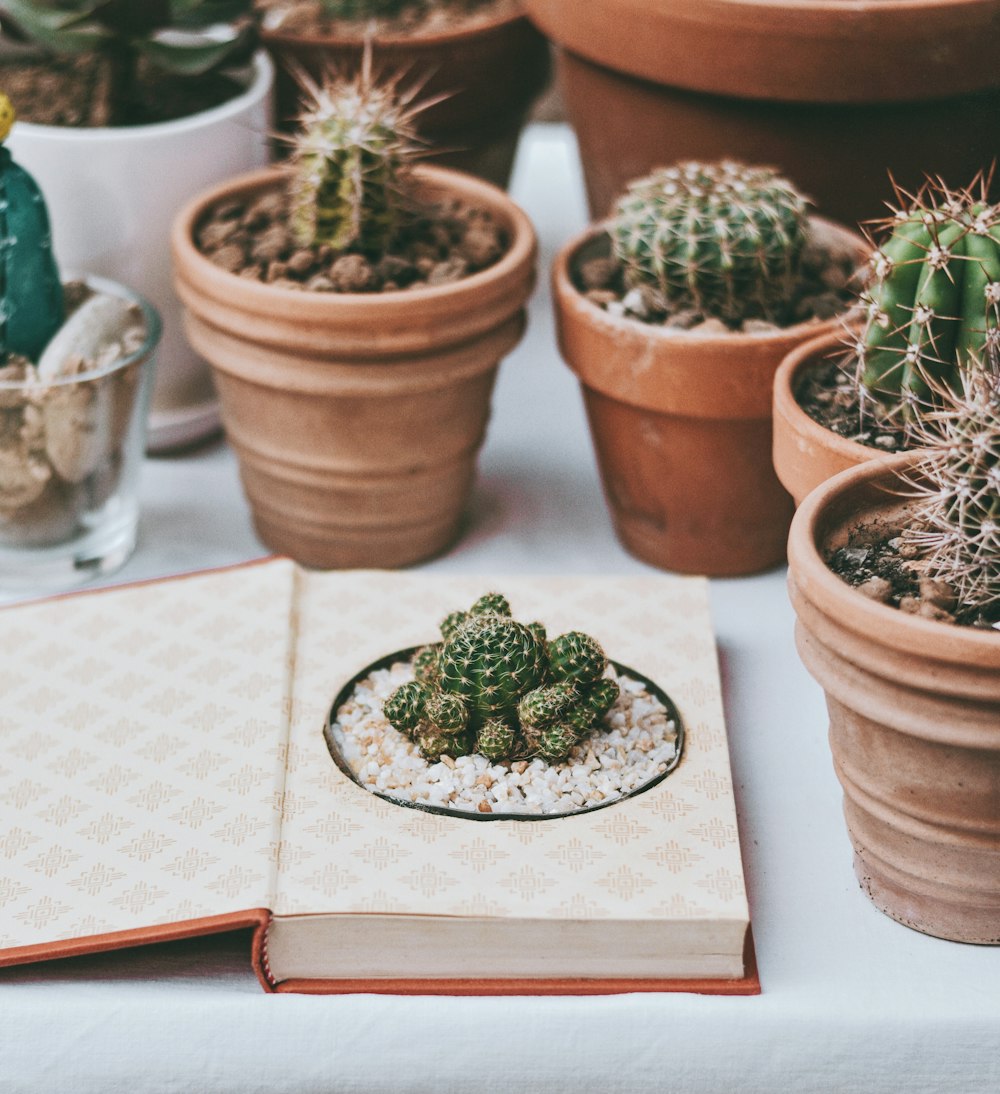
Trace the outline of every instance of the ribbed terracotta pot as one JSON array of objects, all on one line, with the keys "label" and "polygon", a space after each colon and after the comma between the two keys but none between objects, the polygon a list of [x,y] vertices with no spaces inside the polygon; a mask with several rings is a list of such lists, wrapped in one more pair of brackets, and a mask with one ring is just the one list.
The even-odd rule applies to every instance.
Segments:
[{"label": "ribbed terracotta pot", "polygon": [[[550,66],[549,45],[525,16],[509,14],[485,21],[480,19],[445,33],[422,35],[377,35],[372,41],[373,66],[376,73],[403,74],[403,87],[421,87],[418,100],[441,99],[418,115],[417,125],[431,152],[433,164],[464,170],[505,188],[509,180],[519,134],[532,104],[548,81]],[[300,91],[292,74],[297,65],[318,79],[331,70],[344,75],[358,71],[364,53],[364,38],[318,37],[284,32],[279,29],[264,30],[263,40],[276,62],[278,116],[285,130],[299,111]]]},{"label": "ribbed terracotta pot", "polygon": [[884,462],[890,454],[841,436],[812,419],[802,408],[796,396],[803,375],[826,359],[844,352],[843,332],[838,332],[815,338],[793,349],[782,362],[775,375],[773,411],[774,424],[773,463],[779,480],[798,505],[818,485],[842,471],[872,460]]},{"label": "ribbed terracotta pot", "polygon": [[418,195],[429,200],[452,198],[489,211],[507,230],[511,246],[498,264],[453,284],[378,294],[340,294],[290,290],[240,278],[214,265],[195,248],[192,232],[212,205],[234,198],[245,199],[282,185],[283,173],[273,170],[246,175],[202,194],[179,214],[173,231],[174,270],[192,344],[211,364],[221,401],[224,428],[239,458],[242,479],[259,536],[272,549],[313,567],[395,567],[419,561],[445,549],[455,539],[485,431],[498,361],[520,341],[535,273],[536,241],[529,219],[503,192],[485,182],[446,169],[423,167],[417,171]]},{"label": "ribbed terracotta pot", "polygon": [[[580,262],[609,253],[607,232],[598,227],[571,241],[556,258],[553,276],[560,353],[580,380],[607,501],[618,536],[628,550],[645,561],[668,570],[724,576],[758,572],[782,563],[793,503],[775,475],[772,460],[771,390],[776,367],[793,347],[820,333],[832,333],[839,320],[808,322],[773,333],[715,335],[670,330],[610,314],[586,299],[573,281]],[[842,247],[862,247],[862,240],[853,233],[816,217],[812,230],[838,238]]]},{"label": "ribbed terracotta pot", "polygon": [[919,185],[927,171],[959,187],[996,156],[994,136],[1000,114],[1000,69],[995,60],[1000,35],[1000,0],[822,0],[523,0],[530,17],[563,49],[561,74],[570,118],[577,132],[591,210],[595,218],[605,215],[626,182],[658,166],[687,158],[710,161],[726,157],[776,166],[794,180],[830,217],[848,224],[885,214],[884,202],[892,197],[888,173],[909,189]]},{"label": "ribbed terracotta pot", "polygon": [[834,765],[844,791],[844,806],[859,882],[878,908],[896,920],[925,933],[959,941],[1000,944],[1000,633],[964,628],[907,614],[864,597],[828,570],[823,556],[846,543],[851,530],[861,527],[899,529],[908,519],[907,503],[892,492],[899,489],[897,474],[913,457],[897,457],[883,465],[869,463],[837,475],[814,491],[797,511],[789,538],[789,589],[797,616],[796,641],[805,666],[826,691]]}]

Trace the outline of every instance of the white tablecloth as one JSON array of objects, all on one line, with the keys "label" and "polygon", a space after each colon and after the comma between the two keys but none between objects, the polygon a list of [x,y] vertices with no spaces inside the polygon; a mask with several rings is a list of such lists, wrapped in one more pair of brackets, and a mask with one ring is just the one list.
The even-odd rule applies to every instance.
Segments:
[{"label": "white tablecloth", "polygon": [[[590,998],[478,999],[266,996],[249,971],[246,936],[229,936],[0,972],[0,1092],[111,1094],[120,1091],[234,1092],[453,1092],[460,1094],[627,1092],[843,1094],[850,1091],[919,1094],[990,1094],[1000,1090],[1000,949],[963,946],[923,937],[876,913],[856,884],[828,751],[823,697],[796,658],[782,571],[750,579],[711,583],[744,851],[763,993],[754,999],[649,994]],[[502,368],[492,422],[465,536],[452,552],[424,567],[427,571],[629,573],[646,569],[618,546],[606,515],[576,383],[557,358],[546,277],[555,248],[585,223],[584,204],[574,144],[563,127],[534,126],[522,145],[512,189],[540,229],[542,273],[527,339]],[[181,456],[146,462],[142,538],[137,554],[115,580],[124,581],[239,561],[264,553],[253,534],[230,451],[221,443]]]}]

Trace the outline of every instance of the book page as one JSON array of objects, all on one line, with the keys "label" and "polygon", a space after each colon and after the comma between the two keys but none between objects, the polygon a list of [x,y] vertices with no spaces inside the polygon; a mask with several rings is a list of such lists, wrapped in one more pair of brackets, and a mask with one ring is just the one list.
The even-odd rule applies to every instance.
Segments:
[{"label": "book page", "polygon": [[280,560],[228,570],[69,596],[0,611],[0,918],[0,964],[13,950],[270,906],[275,876],[292,648],[290,618],[296,571],[292,563]]},{"label": "book page", "polygon": [[[422,574],[354,572],[304,575],[278,886],[274,915],[361,914],[581,919],[722,921],[747,923],[748,918],[715,651],[704,580],[666,576],[635,578],[447,578]],[[437,640],[437,623],[452,609],[465,607],[490,588],[508,595],[517,618],[544,622],[551,636],[578,628],[596,636],[609,656],[657,681],[675,701],[686,724],[687,744],[680,767],[655,787],[631,799],[586,814],[535,821],[477,821],[407,809],[370,794],[337,770],[322,735],[333,698],[352,675],[393,650]]]}]

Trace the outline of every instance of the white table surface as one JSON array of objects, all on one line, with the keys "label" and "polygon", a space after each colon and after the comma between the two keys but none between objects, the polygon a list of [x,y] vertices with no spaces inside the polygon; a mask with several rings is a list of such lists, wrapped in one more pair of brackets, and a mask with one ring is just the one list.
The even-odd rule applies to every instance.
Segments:
[{"label": "white table surface", "polygon": [[[493,999],[267,996],[249,971],[246,936],[229,936],[0,971],[0,1092],[111,1094],[118,1091],[253,1092],[474,1092],[750,1092],[959,1094],[1000,1091],[1000,948],[962,946],[918,935],[875,912],[856,884],[828,749],[823,697],[796,657],[783,571],[748,579],[712,581],[712,591],[745,861],[763,993],[754,999],[674,995]],[[542,272],[527,337],[502,368],[465,536],[449,554],[423,567],[428,572],[642,573],[648,569],[617,545],[604,507],[580,397],[555,348],[546,271],[557,246],[586,222],[576,149],[564,127],[535,125],[522,144],[512,189],[539,227]],[[231,452],[220,442],[180,456],[149,460],[144,470],[142,535],[138,552],[114,581],[127,581],[249,559],[264,553],[252,531]]]}]

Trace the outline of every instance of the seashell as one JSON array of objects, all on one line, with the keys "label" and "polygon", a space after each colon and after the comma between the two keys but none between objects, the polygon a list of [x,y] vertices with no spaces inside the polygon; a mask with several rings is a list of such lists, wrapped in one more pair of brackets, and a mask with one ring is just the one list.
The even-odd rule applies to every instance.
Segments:
[{"label": "seashell", "polygon": [[20,441],[0,447],[0,513],[8,514],[28,506],[40,497],[51,476],[51,468]]},{"label": "seashell", "polygon": [[37,366],[39,377],[45,383],[63,376],[74,374],[81,360],[87,362],[96,360],[109,344],[121,345],[128,331],[136,325],[135,312],[129,302],[113,295],[100,293],[88,298],[66,320],[50,341],[43,352]]},{"label": "seashell", "polygon": [[67,482],[80,483],[97,469],[107,453],[109,440],[110,398],[111,392],[107,377],[58,386],[50,389],[42,407],[45,436],[45,451],[55,471]]}]

